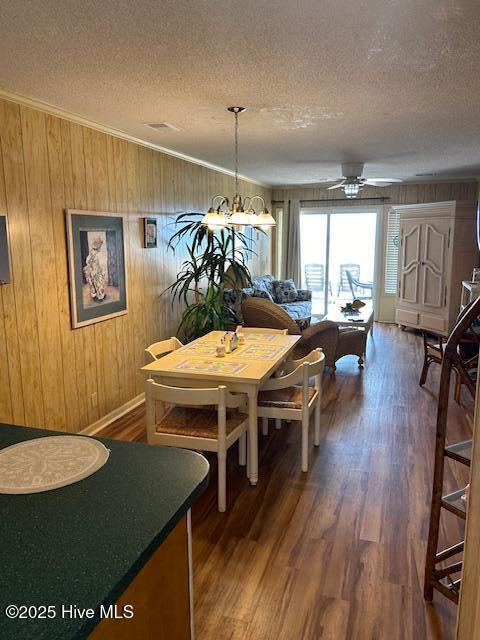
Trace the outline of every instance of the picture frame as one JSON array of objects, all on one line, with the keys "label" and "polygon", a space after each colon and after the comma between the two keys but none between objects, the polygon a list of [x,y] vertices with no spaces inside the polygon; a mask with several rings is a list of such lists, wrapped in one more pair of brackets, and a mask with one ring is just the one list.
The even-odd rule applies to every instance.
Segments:
[{"label": "picture frame", "polygon": [[66,217],[67,245],[72,327],[74,329],[123,315],[128,312],[127,297],[127,279],[125,253],[124,215],[115,213],[68,209],[65,211]]},{"label": "picture frame", "polygon": [[7,216],[3,214],[0,214],[0,285],[11,284],[11,276],[9,256],[8,235],[8,231]]},{"label": "picture frame", "polygon": [[157,219],[150,217],[146,217],[143,219],[144,223],[144,248],[150,249],[153,248],[157,248],[157,241],[158,243],[157,234]]}]

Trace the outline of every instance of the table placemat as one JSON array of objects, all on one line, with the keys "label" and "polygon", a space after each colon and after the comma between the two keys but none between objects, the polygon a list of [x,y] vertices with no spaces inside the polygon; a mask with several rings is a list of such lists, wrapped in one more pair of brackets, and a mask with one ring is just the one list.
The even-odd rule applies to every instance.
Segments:
[{"label": "table placemat", "polygon": [[196,356],[215,356],[216,352],[217,344],[215,343],[203,341],[204,342],[198,342],[186,345],[178,350],[177,353],[183,353]]},{"label": "table placemat", "polygon": [[282,334],[275,334],[255,333],[245,333],[244,336],[246,341],[261,342],[271,342],[276,340],[278,335]]},{"label": "table placemat", "polygon": [[223,374],[235,375],[247,368],[248,364],[239,362],[226,361],[219,358],[220,359],[207,359],[185,360],[174,367],[175,370],[190,371],[202,373]]},{"label": "table placemat", "polygon": [[285,347],[280,347],[269,344],[250,344],[252,345],[242,346],[232,353],[233,354],[251,359],[275,359],[285,351]]},{"label": "table placemat", "polygon": [[75,483],[91,475],[97,471],[108,461],[109,451],[101,442],[93,438],[81,436],[50,436],[23,441],[0,450],[0,493],[9,494],[28,494],[52,490]]}]

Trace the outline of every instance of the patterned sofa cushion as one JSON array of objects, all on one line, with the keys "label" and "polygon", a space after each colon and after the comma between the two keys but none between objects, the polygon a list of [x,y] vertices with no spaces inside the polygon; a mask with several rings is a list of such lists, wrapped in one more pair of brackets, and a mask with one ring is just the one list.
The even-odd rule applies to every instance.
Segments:
[{"label": "patterned sofa cushion", "polygon": [[253,296],[256,297],[267,299],[272,302],[275,302],[268,288],[266,282],[261,282],[254,283],[253,290]]},{"label": "patterned sofa cushion", "polygon": [[312,297],[312,291],[307,289],[297,289],[297,301],[311,301]]},{"label": "patterned sofa cushion", "polygon": [[222,307],[226,317],[232,322],[238,324],[243,324],[243,318],[241,308],[241,306],[244,300],[253,295],[253,288],[245,288],[243,289],[225,289],[223,293],[223,303]]},{"label": "patterned sofa cushion", "polygon": [[254,289],[267,290],[271,297],[273,301],[274,291],[273,284],[275,278],[271,275],[266,275],[264,276],[260,276],[252,278],[252,285]]},{"label": "patterned sofa cushion", "polygon": [[277,280],[273,282],[274,297],[274,301],[278,304],[290,303],[296,301],[298,296],[298,290],[292,278],[287,280]]},{"label": "patterned sofa cushion", "polygon": [[296,302],[279,304],[279,306],[287,312],[294,320],[306,318],[311,318],[311,304],[308,300],[303,302]]},{"label": "patterned sofa cushion", "polygon": [[279,305],[295,320],[301,331],[309,326],[311,318],[311,291],[296,289],[293,280],[281,281],[277,281],[270,275],[252,278],[252,287],[241,289],[225,289],[223,296],[223,308],[226,315],[232,323],[243,324],[244,320],[242,315],[241,308],[242,303],[247,297],[254,296],[264,298],[274,302],[275,284],[285,297],[293,298],[293,290],[290,283],[295,287],[296,295],[293,301],[284,300]]}]

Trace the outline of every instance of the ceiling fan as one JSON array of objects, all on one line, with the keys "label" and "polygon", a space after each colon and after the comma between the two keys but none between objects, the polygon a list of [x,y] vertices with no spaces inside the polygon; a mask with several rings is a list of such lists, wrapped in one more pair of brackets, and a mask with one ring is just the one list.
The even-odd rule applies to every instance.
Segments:
[{"label": "ceiling fan", "polygon": [[345,194],[346,198],[355,198],[362,189],[364,185],[379,187],[387,187],[394,183],[402,182],[402,179],[392,178],[362,178],[364,163],[342,163],[342,173],[343,177],[340,182],[329,187],[326,189],[330,190],[342,188]]}]

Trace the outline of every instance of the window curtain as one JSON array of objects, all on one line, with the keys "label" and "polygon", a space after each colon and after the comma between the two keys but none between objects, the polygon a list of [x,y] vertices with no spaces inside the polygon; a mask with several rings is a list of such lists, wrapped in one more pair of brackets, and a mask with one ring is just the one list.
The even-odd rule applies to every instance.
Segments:
[{"label": "window curtain", "polygon": [[285,271],[282,275],[287,278],[292,278],[298,287],[302,287],[301,258],[300,235],[300,202],[297,198],[296,200],[290,200],[288,204],[288,218],[286,228],[286,259],[284,263],[284,267]]}]

